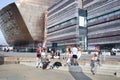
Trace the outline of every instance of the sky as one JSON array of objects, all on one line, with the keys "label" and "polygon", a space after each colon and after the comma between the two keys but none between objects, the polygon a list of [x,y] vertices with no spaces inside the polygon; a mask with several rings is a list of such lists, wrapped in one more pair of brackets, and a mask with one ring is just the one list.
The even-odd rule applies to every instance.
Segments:
[{"label": "sky", "polygon": [[[11,3],[15,2],[16,1],[18,0],[0,0],[0,10],[4,7]],[[0,29],[0,45],[7,45],[6,41]],[[0,27],[1,27],[1,26],[0,25]]]}]

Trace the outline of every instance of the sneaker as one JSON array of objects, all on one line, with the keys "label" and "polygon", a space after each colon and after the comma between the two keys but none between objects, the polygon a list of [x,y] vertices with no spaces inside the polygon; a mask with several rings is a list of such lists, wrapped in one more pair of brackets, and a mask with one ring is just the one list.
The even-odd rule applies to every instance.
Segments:
[{"label": "sneaker", "polygon": [[35,67],[38,68],[38,66]]},{"label": "sneaker", "polygon": [[95,73],[92,74],[95,75]]}]

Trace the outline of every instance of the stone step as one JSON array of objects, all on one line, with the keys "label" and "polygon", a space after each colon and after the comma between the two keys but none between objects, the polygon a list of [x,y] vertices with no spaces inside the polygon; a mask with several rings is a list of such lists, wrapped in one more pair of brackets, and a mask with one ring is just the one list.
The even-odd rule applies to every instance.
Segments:
[{"label": "stone step", "polygon": [[[120,72],[120,67],[119,66],[111,65],[102,65],[102,66],[97,68],[97,74],[110,75],[114,75],[115,71],[116,72],[118,77],[120,77],[120,74],[119,70]],[[73,72],[80,72],[91,73],[90,67],[87,63],[85,66],[81,65],[77,66],[64,66],[57,68],[53,68],[56,70],[61,70]],[[35,67],[36,62],[21,62],[19,63],[25,65]]]},{"label": "stone step", "polygon": [[82,72],[82,68],[80,66],[76,66],[72,65],[73,66],[69,66],[69,71],[72,72]]},{"label": "stone step", "polygon": [[[120,72],[120,65],[109,65],[103,64],[100,68],[98,65],[97,70],[97,74],[111,75],[114,75],[115,72],[118,73]],[[91,71],[90,66],[91,65],[86,64],[85,66],[81,66],[83,71],[83,72],[90,73],[91,73],[90,69]]]},{"label": "stone step", "polygon": [[[97,72],[98,74],[113,75],[113,73],[118,72],[116,73],[120,74],[120,64],[118,61],[117,63],[111,62],[104,62],[101,67],[98,66]],[[90,68],[90,62],[88,61],[81,60],[83,61],[79,61],[79,68],[78,66],[74,66],[66,67],[63,66],[57,69],[58,70],[62,70],[74,72],[81,72],[82,71],[87,73],[91,73]],[[36,62],[36,57],[4,57],[4,63],[5,63],[9,62],[7,63],[11,62],[23,64],[30,66],[35,66]],[[63,62],[62,63],[63,65],[64,63],[65,65],[66,61],[65,59],[51,59],[51,63],[53,63],[57,61]]]}]

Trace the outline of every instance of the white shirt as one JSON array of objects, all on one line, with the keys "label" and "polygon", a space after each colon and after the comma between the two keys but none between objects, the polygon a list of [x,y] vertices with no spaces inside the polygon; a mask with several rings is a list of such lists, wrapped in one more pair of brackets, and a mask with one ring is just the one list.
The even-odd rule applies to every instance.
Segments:
[{"label": "white shirt", "polygon": [[71,51],[72,51],[72,54],[76,54],[77,56],[78,50],[76,47],[73,47]]}]

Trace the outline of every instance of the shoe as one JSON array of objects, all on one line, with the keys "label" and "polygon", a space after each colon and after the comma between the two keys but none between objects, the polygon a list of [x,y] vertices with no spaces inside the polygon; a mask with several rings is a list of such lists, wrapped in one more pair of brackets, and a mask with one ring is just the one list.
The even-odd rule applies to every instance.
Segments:
[{"label": "shoe", "polygon": [[95,73],[92,74],[95,75]]},{"label": "shoe", "polygon": [[35,67],[38,68],[38,66]]}]

